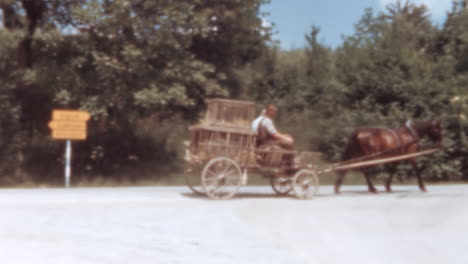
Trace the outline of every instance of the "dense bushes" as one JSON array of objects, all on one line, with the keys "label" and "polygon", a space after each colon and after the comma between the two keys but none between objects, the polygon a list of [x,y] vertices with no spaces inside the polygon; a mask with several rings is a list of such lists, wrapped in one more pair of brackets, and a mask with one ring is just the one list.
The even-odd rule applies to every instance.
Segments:
[{"label": "dense bushes", "polygon": [[[456,1],[441,28],[434,26],[425,7],[406,2],[389,5],[385,12],[376,14],[370,9],[366,9],[353,35],[345,37],[342,44],[333,50],[317,41],[321,29],[312,25],[304,48],[288,51],[281,50],[270,39],[271,29],[263,25],[259,7],[268,1],[98,1],[38,1],[30,6],[24,1],[8,1],[1,5],[0,50],[0,184],[13,184],[27,181],[53,183],[61,182],[64,143],[50,140],[48,124],[52,108],[82,109],[91,113],[87,141],[74,143],[74,176],[84,182],[91,182],[95,179],[123,182],[150,179],[182,170],[183,141],[187,140],[187,127],[199,118],[204,109],[204,99],[217,96],[238,98],[256,101],[260,105],[270,102],[280,105],[279,127],[295,136],[300,148],[323,151],[330,162],[338,159],[351,132],[359,126],[400,126],[405,120],[439,119],[443,121],[446,149],[441,153],[421,160],[427,178],[434,180],[468,180],[468,92],[468,38],[466,31],[468,19],[464,1]],[[400,177],[406,175],[407,167],[401,166]]]}]

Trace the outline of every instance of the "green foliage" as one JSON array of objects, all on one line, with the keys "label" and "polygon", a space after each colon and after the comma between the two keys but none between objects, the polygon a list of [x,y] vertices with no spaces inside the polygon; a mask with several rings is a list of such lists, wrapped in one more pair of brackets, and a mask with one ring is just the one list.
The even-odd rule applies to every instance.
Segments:
[{"label": "green foliage", "polygon": [[[36,182],[61,182],[62,144],[50,140],[48,124],[52,108],[82,109],[91,113],[87,141],[74,144],[75,175],[86,182],[93,182],[94,178],[125,181],[120,175],[131,175],[131,180],[152,179],[156,170],[161,174],[181,170],[182,142],[187,139],[187,127],[198,119],[204,109],[206,98],[221,96],[255,100],[259,106],[272,102],[280,106],[278,128],[295,136],[298,148],[323,151],[330,162],[338,160],[353,130],[359,127],[380,126],[397,127],[407,120],[441,119],[444,127],[445,151],[433,156],[421,158],[420,165],[427,178],[434,180],[468,180],[468,34],[468,15],[465,1],[454,1],[452,9],[442,27],[433,26],[426,6],[398,1],[376,15],[372,9],[365,10],[352,35],[346,37],[338,48],[333,49],[319,42],[320,29],[314,25],[305,37],[306,44],[303,48],[286,51],[270,40],[272,28],[263,24],[264,15],[258,10],[267,0],[234,1],[230,0],[173,0],[142,1],[54,0],[20,1],[10,0],[0,4],[0,105],[0,154],[3,158],[0,167],[0,184],[9,184],[30,179]],[[408,175],[409,166],[400,166],[400,179]]]},{"label": "green foliage", "polygon": [[269,27],[262,25],[262,14],[259,13],[260,6],[269,2],[269,0],[254,0],[242,1],[220,0],[206,0],[202,1],[195,1],[195,10],[203,15],[209,29],[203,32],[205,34],[197,34],[193,39],[190,50],[194,52],[197,58],[214,65],[216,74],[221,77],[220,83],[229,90],[229,95],[236,98],[246,92],[243,86],[242,78],[238,71],[245,65],[261,56],[261,55],[267,47],[266,45],[270,39],[271,32]]},{"label": "green foliage", "polygon": [[0,177],[0,183],[7,184],[23,179],[23,173],[20,168],[23,157],[19,151],[22,145],[23,136],[20,129],[20,122],[21,118],[19,101],[15,99],[15,81],[16,79],[15,64],[11,63],[10,54],[14,52],[20,38],[19,32],[10,32],[0,29],[0,117],[0,157],[2,157],[2,161],[0,164],[0,175],[8,175],[8,177]]},{"label": "green foliage", "polygon": [[[136,1],[58,0],[16,1],[3,1],[0,5],[0,51],[1,111],[0,143],[11,143],[2,148],[2,155],[19,160],[16,164],[3,159],[12,166],[27,169],[36,181],[52,181],[60,176],[53,173],[47,176],[41,172],[41,166],[62,160],[58,142],[48,144],[50,130],[47,126],[54,108],[80,109],[88,111],[91,115],[88,132],[89,138],[75,149],[75,162],[78,166],[77,174],[104,174],[109,175],[126,167],[134,168],[136,160],[161,164],[176,164],[182,140],[174,142],[171,135],[179,135],[181,128],[174,128],[173,134],[161,132],[161,127],[175,123],[187,124],[185,120],[196,120],[204,107],[206,98],[234,94],[242,89],[238,84],[238,69],[259,56],[269,38],[269,28],[263,27],[259,7],[263,0],[253,1]],[[141,133],[141,127],[149,124],[157,139]],[[0,174],[9,177],[11,170]]]},{"label": "green foliage", "polygon": [[[251,95],[258,101],[275,102],[284,109],[280,122],[285,126],[284,130],[293,133],[302,148],[317,149],[327,154],[328,160],[334,161],[339,160],[352,132],[358,127],[397,127],[409,119],[417,120],[438,119],[444,123],[444,138],[446,147],[443,153],[420,159],[420,165],[426,177],[433,180],[459,180],[467,174],[466,149],[466,95],[465,58],[466,10],[462,8],[465,3],[456,3],[443,28],[432,26],[427,8],[407,1],[389,5],[384,13],[374,14],[373,9],[367,9],[358,23],[354,34],[345,38],[343,44],[333,51],[317,41],[318,27],[312,27],[310,34],[306,35],[307,46],[302,49],[291,51],[279,51],[275,46],[265,53],[252,68],[254,79],[250,86]],[[411,168],[407,166],[400,166],[399,178],[405,178]]]},{"label": "green foliage", "polygon": [[[428,18],[427,9],[423,6],[416,6],[408,1],[403,5],[399,1],[397,4],[388,6],[386,13],[382,13],[375,17],[371,10],[367,10],[363,18],[356,26],[357,35],[349,37],[342,46],[336,52],[339,81],[347,87],[345,109],[347,117],[339,118],[345,127],[370,126],[374,125],[392,127],[400,126],[407,119],[425,120],[430,119],[441,119],[446,126],[451,126],[450,118],[452,109],[450,101],[457,93],[453,86],[453,77],[455,71],[452,59],[437,53],[435,46],[440,33],[438,29],[432,26]],[[452,129],[444,129],[448,153],[427,159],[422,159],[421,166],[425,172],[426,177],[433,179],[460,179],[461,172],[456,166],[460,161],[454,160],[454,156],[448,151],[456,143]],[[331,143],[325,143],[325,148],[333,153],[339,147],[327,147],[327,145],[337,146],[343,144],[342,139],[335,143],[331,137]],[[408,169],[403,166],[400,175],[408,175]],[[456,155],[456,159],[464,159]]]}]

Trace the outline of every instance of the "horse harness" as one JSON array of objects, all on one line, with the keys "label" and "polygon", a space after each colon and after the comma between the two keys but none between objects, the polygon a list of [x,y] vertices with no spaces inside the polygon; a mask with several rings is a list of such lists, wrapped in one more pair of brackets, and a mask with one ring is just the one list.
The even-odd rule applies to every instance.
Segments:
[{"label": "horse harness", "polygon": [[402,145],[402,141],[400,136],[396,133],[394,129],[386,128],[385,130],[391,134],[395,139],[397,143],[397,147],[395,147],[396,150],[400,149],[404,147],[412,144],[418,141],[419,139],[420,138],[418,133],[414,128],[411,120],[409,120],[405,123],[405,127],[415,139],[406,144]]},{"label": "horse harness", "polygon": [[388,128],[386,128],[384,129],[388,132],[390,132],[395,139],[397,143],[397,147],[394,149],[400,149],[401,145],[401,139],[399,135],[392,129]]},{"label": "horse harness", "polygon": [[419,136],[418,132],[414,129],[413,125],[412,120],[407,120],[407,123],[406,121],[405,126],[414,138],[419,138]]}]

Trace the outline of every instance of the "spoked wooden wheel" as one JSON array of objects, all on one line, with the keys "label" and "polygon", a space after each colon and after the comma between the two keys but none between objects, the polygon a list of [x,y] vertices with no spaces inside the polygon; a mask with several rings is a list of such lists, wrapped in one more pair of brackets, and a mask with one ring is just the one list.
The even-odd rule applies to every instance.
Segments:
[{"label": "spoked wooden wheel", "polygon": [[186,183],[191,190],[196,194],[205,194],[204,190],[202,186],[200,173],[200,169],[196,170],[195,170],[191,168],[185,171],[185,177]]},{"label": "spoked wooden wheel", "polygon": [[237,163],[233,160],[228,158],[223,157],[219,157],[211,160],[207,163],[202,172],[202,185],[204,189],[206,194],[211,198],[216,199],[229,199],[235,195],[242,184],[242,173],[241,169]]},{"label": "spoked wooden wheel", "polygon": [[319,185],[319,181],[316,170],[302,169],[295,174],[293,178],[293,189],[295,194],[298,199],[311,199],[317,193]]},{"label": "spoked wooden wheel", "polygon": [[280,195],[285,195],[289,193],[292,189],[292,177],[290,177],[283,175],[279,175],[281,176],[274,176],[270,177],[270,183],[272,187],[272,188],[275,192],[276,193]]}]

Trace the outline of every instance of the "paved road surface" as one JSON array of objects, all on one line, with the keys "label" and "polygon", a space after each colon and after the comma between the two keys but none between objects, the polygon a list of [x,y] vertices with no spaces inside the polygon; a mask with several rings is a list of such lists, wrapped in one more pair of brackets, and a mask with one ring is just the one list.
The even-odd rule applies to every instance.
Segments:
[{"label": "paved road surface", "polygon": [[269,187],[244,187],[236,198],[226,201],[214,201],[193,195],[184,187],[37,189],[0,189],[0,263],[55,264],[94,263],[99,264],[138,263],[201,263],[205,264],[242,263],[268,264],[275,263],[366,263],[391,264],[439,263],[468,264],[468,185],[442,186],[429,186],[430,193],[420,193],[415,186],[394,186],[395,193],[374,195],[364,192],[365,186],[343,186],[344,193],[339,196],[333,195],[331,186],[322,186],[316,199],[304,201],[288,197],[275,197]]}]

